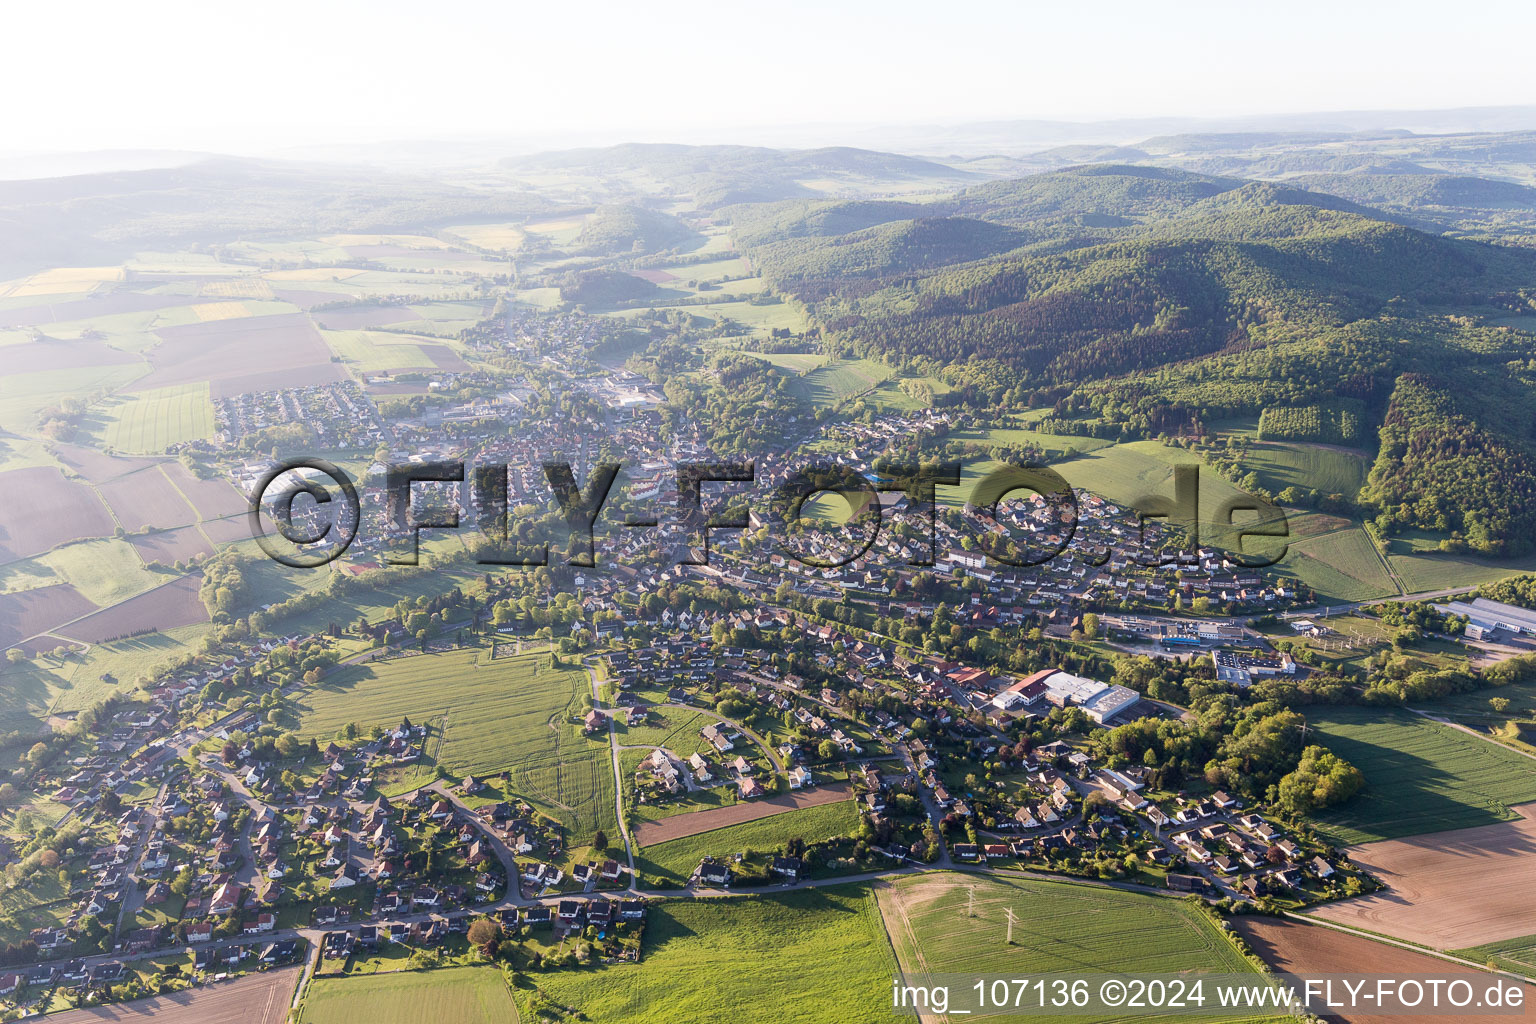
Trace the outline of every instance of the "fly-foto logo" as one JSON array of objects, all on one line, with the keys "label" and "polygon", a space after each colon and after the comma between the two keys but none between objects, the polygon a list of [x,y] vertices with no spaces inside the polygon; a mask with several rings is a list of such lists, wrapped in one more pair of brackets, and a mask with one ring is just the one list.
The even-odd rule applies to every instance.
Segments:
[{"label": "fly-foto logo", "polygon": [[[909,545],[908,566],[933,566],[937,561],[938,487],[958,488],[963,476],[960,462],[879,463],[869,474],[831,463],[796,470],[771,490],[763,522],[778,525],[777,550],[813,568],[840,568],[867,554],[880,537],[885,521],[880,494],[898,492],[907,501],[903,515],[921,520],[921,543]],[[299,457],[271,467],[252,490],[248,518],[253,537],[267,555],[285,566],[321,566],[343,555],[359,535],[362,507],[357,488],[347,472],[324,460]],[[488,544],[476,559],[481,565],[546,566],[551,562],[548,542],[529,550],[509,551],[512,528],[508,464],[444,460],[387,467],[382,495],[386,528],[406,540],[403,550],[384,555],[390,565],[418,565],[421,530],[460,528],[459,507],[424,511],[413,506],[414,484],[470,485],[468,506]],[[1193,547],[1210,546],[1246,568],[1270,566],[1285,556],[1289,529],[1283,508],[1243,493],[1228,497],[1202,518],[1199,466],[1186,464],[1173,467],[1173,495],[1149,494],[1129,503],[1143,532],[1149,520],[1161,520]],[[1035,465],[1002,465],[978,479],[966,496],[965,507],[992,524],[1000,523],[1004,502],[1027,495],[1046,512],[1048,543],[1024,553],[1003,542],[1007,529],[986,529],[973,536],[976,551],[988,561],[1015,567],[1037,566],[1056,558],[1072,544],[1080,519],[1079,495],[1053,467]],[[703,509],[704,483],[756,484],[754,462],[679,463],[669,525],[687,537],[679,564],[708,564],[711,530],[746,528],[751,520],[740,512],[706,514]],[[621,463],[597,463],[581,485],[569,462],[543,462],[542,473],[568,533],[565,563],[583,568],[596,565],[594,530],[623,467]],[[816,496],[841,493],[858,512],[845,526],[846,542],[835,553],[807,543],[795,525],[806,523],[805,508]],[[617,522],[623,528],[654,528],[663,524],[659,516],[631,516]],[[280,547],[266,521],[293,550]]]}]

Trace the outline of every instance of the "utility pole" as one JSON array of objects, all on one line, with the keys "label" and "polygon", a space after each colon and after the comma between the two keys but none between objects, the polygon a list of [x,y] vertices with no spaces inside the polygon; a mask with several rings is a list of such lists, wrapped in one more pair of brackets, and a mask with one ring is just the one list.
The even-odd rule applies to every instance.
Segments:
[{"label": "utility pole", "polygon": [[974,902],[975,888],[972,884],[968,889],[967,916],[973,918],[976,916],[974,910]]},{"label": "utility pole", "polygon": [[1013,927],[1015,919],[1015,915],[1010,906],[1006,911],[1007,922],[1006,945],[1013,945],[1012,935]]}]

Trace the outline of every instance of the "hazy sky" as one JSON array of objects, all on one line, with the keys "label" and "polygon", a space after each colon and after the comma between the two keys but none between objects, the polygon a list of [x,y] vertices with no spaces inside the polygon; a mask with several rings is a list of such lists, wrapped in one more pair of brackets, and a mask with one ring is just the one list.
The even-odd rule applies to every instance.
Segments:
[{"label": "hazy sky", "polygon": [[253,152],[289,144],[451,136],[607,134],[645,140],[718,138],[757,126],[791,123],[955,122],[1008,118],[1083,119],[1536,103],[1530,53],[1536,5],[1526,0],[1447,5],[1412,2],[1171,3],[885,2],[561,2],[265,0],[261,3],[50,0],[8,5],[0,84],[8,101],[0,129],[0,152],[117,147],[178,147]]}]

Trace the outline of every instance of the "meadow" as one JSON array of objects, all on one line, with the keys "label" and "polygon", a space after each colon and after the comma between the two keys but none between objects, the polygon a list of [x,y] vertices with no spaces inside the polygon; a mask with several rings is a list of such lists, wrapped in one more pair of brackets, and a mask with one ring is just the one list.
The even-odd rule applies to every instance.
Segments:
[{"label": "meadow", "polygon": [[889,987],[896,965],[884,933],[874,895],[866,885],[830,887],[776,895],[704,900],[670,900],[650,907],[645,927],[643,959],[639,964],[533,975],[514,992],[526,1019],[550,1003],[581,1008],[582,1018],[607,1024],[649,1024],[656,1021],[686,1021],[692,1024],[739,1024],[744,1020],[771,1020],[785,1024],[854,1024],[890,1020]]},{"label": "meadow", "polygon": [[1281,570],[1288,570],[1314,589],[1323,601],[1354,602],[1397,595],[1399,590],[1387,572],[1373,542],[1362,527],[1353,526],[1314,536],[1292,539],[1287,557],[1280,565]]},{"label": "meadow", "polygon": [[452,1021],[456,1024],[513,1024],[520,1019],[513,998],[500,969],[488,967],[463,967],[352,977],[324,977],[312,979],[304,996],[299,1020],[305,1024],[353,1024],[361,1020],[373,1024],[410,1024],[424,1020]]},{"label": "meadow", "polygon": [[[1180,899],[1072,883],[940,872],[894,878],[877,887],[880,907],[904,975],[943,973],[1007,977],[1054,972],[1109,972],[1127,974],[1169,974],[1197,971],[1246,974],[1256,970],[1201,912]],[[1013,946],[1006,944],[1006,910],[1014,910]]]},{"label": "meadow", "polygon": [[37,558],[99,607],[111,605],[165,582],[170,578],[147,570],[131,544],[119,538],[98,538],[59,546]]},{"label": "meadow", "polygon": [[704,855],[722,857],[749,850],[765,851],[781,847],[788,839],[797,838],[810,842],[852,834],[859,824],[858,812],[851,799],[799,809],[658,844],[635,853],[636,869],[663,883],[680,884],[687,879]]},{"label": "meadow", "polygon": [[399,370],[410,368],[430,368],[435,364],[411,336],[364,330],[326,330],[321,333],[332,352],[345,363],[364,373]]},{"label": "meadow", "polygon": [[1265,489],[1275,494],[1290,486],[1315,489],[1325,494],[1341,493],[1349,500],[1354,500],[1365,480],[1368,465],[1366,453],[1301,443],[1253,441],[1242,457],[1243,467],[1256,473]]},{"label": "meadow", "polygon": [[869,390],[892,375],[893,370],[881,363],[864,359],[856,360],[834,359],[795,378],[791,385],[792,391],[799,397],[815,405],[827,407],[838,405],[849,397]]},{"label": "meadow", "polygon": [[491,659],[489,649],[470,649],[437,654],[420,654],[336,670],[297,699],[300,734],[325,739],[352,722],[393,727],[405,716],[418,723],[430,722],[437,733],[428,744],[429,755],[454,775],[488,775],[510,769],[512,789],[569,828],[575,840],[584,838],[600,828],[616,835],[613,779],[606,738],[586,738],[580,730],[581,694],[589,692],[586,673],[576,668],[550,668],[546,654]]},{"label": "meadow", "polygon": [[1536,800],[1536,776],[1527,757],[1398,708],[1316,707],[1308,712],[1308,742],[1320,743],[1356,766],[1365,775],[1365,786],[1353,799],[1314,815],[1318,830],[1339,846],[1484,825],[1514,819],[1511,805]]}]

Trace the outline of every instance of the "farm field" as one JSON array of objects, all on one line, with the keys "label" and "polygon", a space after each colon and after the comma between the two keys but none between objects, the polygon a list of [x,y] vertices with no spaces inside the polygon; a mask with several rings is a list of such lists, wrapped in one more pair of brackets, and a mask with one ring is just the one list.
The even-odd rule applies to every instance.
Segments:
[{"label": "farm field", "polygon": [[1385,891],[1325,905],[1310,912],[1320,918],[1438,948],[1463,947],[1526,935],[1536,917],[1536,859],[1529,854],[1536,842],[1536,803],[1519,807],[1516,821],[1368,844],[1350,849],[1352,861],[1380,879],[1387,887]]},{"label": "farm field", "polygon": [[[914,412],[932,407],[932,397],[949,393],[951,389],[947,384],[935,377],[922,377],[882,381],[867,397],[867,403],[882,411]],[[904,388],[904,381],[911,381]]]},{"label": "farm field", "polygon": [[13,470],[0,474],[0,493],[26,496],[26,502],[8,502],[0,512],[0,561],[8,561],[40,554],[68,541],[110,535],[115,525],[107,507],[89,486],[78,480],[69,478],[55,465]]},{"label": "farm field", "polygon": [[1015,428],[1000,427],[984,429],[963,429],[950,431],[945,437],[990,448],[997,446],[1033,446],[1043,448],[1059,457],[1070,450],[1080,453],[1088,453],[1112,447],[1117,443],[1106,439],[1071,435],[1062,435]]},{"label": "farm field", "polygon": [[414,1024],[430,1020],[452,1021],[456,1024],[515,1024],[520,1018],[501,970],[487,966],[380,974],[363,977],[321,977],[312,980],[304,996],[299,1019],[303,1024],[355,1024],[363,1020],[375,1024]]},{"label": "farm field", "polygon": [[1386,571],[1371,539],[1360,526],[1352,527],[1314,536],[1295,539],[1290,543],[1287,556],[1280,564],[1280,568],[1291,572],[1314,589],[1322,600],[1352,602],[1397,595],[1399,591]]},{"label": "farm field", "polygon": [[868,886],[837,886],[769,896],[751,896],[721,900],[668,900],[649,909],[645,931],[645,956],[641,963],[537,975],[538,992],[520,988],[515,993],[527,1019],[546,1001],[580,1008],[585,1019],[601,1024],[651,1024],[656,1021],[686,1021],[692,1024],[739,1024],[746,1020],[771,1020],[785,1024],[858,1024],[889,1020],[889,986],[896,964],[882,927],[875,899]]},{"label": "farm field", "polygon": [[583,838],[600,828],[615,834],[613,778],[605,734],[600,740],[582,736],[580,695],[587,691],[587,674],[575,668],[549,668],[546,654],[491,659],[489,649],[409,656],[337,670],[298,698],[300,734],[326,738],[350,722],[394,726],[405,716],[418,723],[430,722],[441,734],[428,742],[437,762],[456,774],[490,775],[510,768],[513,788]]},{"label": "farm field", "polygon": [[434,364],[430,356],[411,336],[364,330],[325,330],[322,334],[328,346],[343,362],[365,373],[384,370],[400,370],[410,368],[431,368]]},{"label": "farm field", "polygon": [[1364,482],[1369,466],[1367,453],[1348,449],[1296,442],[1256,441],[1251,442],[1243,457],[1244,469],[1256,472],[1264,489],[1276,494],[1290,486],[1315,489],[1324,494],[1340,493],[1353,502]]},{"label": "farm field", "polygon": [[799,397],[817,406],[834,406],[853,395],[870,389],[893,374],[892,368],[871,360],[852,360],[836,359],[825,363],[794,379],[790,387]]},{"label": "farm field", "polygon": [[[1172,474],[1174,466],[1180,464],[1204,465],[1184,449],[1166,446],[1156,441],[1142,441],[1111,445],[1086,452],[1092,440],[1072,438],[1082,442],[1083,455],[1054,466],[1072,486],[1083,488],[1118,504],[1134,507],[1139,500],[1152,495],[1172,495]],[[1214,510],[1225,500],[1242,495],[1238,489],[1214,473],[1200,473],[1200,518],[1202,522],[1212,522]]]},{"label": "farm field", "polygon": [[1493,824],[1514,819],[1513,805],[1536,800],[1536,774],[1529,759],[1500,746],[1397,708],[1313,707],[1306,716],[1311,731],[1309,741],[1321,743],[1365,773],[1365,786],[1351,801],[1325,810],[1314,816],[1319,831],[1341,846]]},{"label": "farm field", "polygon": [[666,842],[720,830],[733,825],[759,821],[805,808],[848,801],[851,791],[847,783],[837,783],[780,795],[663,817],[658,820],[642,822],[635,832],[635,839],[643,847],[658,846]]},{"label": "farm field", "polygon": [[76,1009],[49,1016],[49,1020],[63,1024],[118,1024],[125,1021],[152,1020],[159,1024],[281,1024],[286,1021],[291,998],[302,968],[293,967],[246,975],[232,981],[132,1002],[85,1009]]},{"label": "farm field", "polygon": [[99,421],[90,431],[104,447],[136,454],[161,453],[170,445],[209,437],[213,434],[214,416],[206,382],[196,382],[162,388],[106,399],[97,415]]},{"label": "farm field", "polygon": [[[1223,934],[1199,912],[1179,899],[1079,884],[943,872],[897,877],[876,887],[882,913],[904,976],[943,973],[1010,976],[1052,972],[1176,973],[1200,969],[1226,973],[1257,973]],[[1015,911],[1014,946],[1005,945],[1006,909]],[[966,915],[974,891],[974,916]]]},{"label": "farm field", "polygon": [[108,606],[127,599],[166,581],[165,577],[147,570],[137,552],[127,541],[116,538],[101,538],[63,545],[40,557],[39,561],[53,569],[57,575],[98,606]]},{"label": "farm field", "polygon": [[[1295,921],[1255,915],[1240,915],[1231,919],[1233,928],[1263,960],[1278,971],[1305,974],[1326,974],[1346,969],[1350,972],[1428,977],[1470,973],[1467,968],[1421,953],[1328,928]],[[1401,1018],[1388,1015],[1350,1012],[1328,1018],[1351,1024],[1398,1024]],[[1514,1019],[1536,1019],[1536,1011],[1530,1008],[1536,989],[1527,994],[1527,1012]],[[1469,957],[1480,961],[1487,958]]]},{"label": "farm field", "polygon": [[1536,569],[1536,556],[1499,559],[1483,559],[1472,556],[1438,552],[1438,539],[1425,536],[1404,535],[1392,538],[1388,551],[1388,562],[1403,580],[1408,593],[1452,587],[1477,585]]},{"label": "farm field", "polygon": [[50,1014],[48,1019],[63,1024],[102,1024],[125,1021],[154,1021],[159,1024],[280,1024],[287,1019],[289,1003],[301,972],[300,966],[278,970],[268,970],[199,989],[192,989],[135,1001]]},{"label": "farm field", "polygon": [[158,584],[153,589],[92,613],[60,630],[61,636],[96,643],[149,630],[162,631],[208,621],[208,612],[199,595],[201,575],[192,574]]},{"label": "farm field", "polygon": [[[724,856],[751,848],[761,850],[777,848],[790,838],[800,838],[809,842],[851,834],[858,825],[858,812],[850,800],[839,801],[793,810],[668,841],[644,848],[635,855],[638,870],[678,884],[686,880],[704,855]],[[713,815],[740,807],[752,810],[753,804],[739,805],[696,813]],[[666,826],[686,816],[678,815],[655,824]]]},{"label": "farm field", "polygon": [[[1487,943],[1477,946],[1452,951],[1457,955],[1482,963],[1493,961],[1504,969],[1516,972],[1527,977],[1536,977],[1536,935],[1528,935],[1517,938]],[[1531,999],[1532,1005],[1536,1007],[1536,994]]]}]

